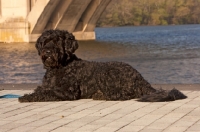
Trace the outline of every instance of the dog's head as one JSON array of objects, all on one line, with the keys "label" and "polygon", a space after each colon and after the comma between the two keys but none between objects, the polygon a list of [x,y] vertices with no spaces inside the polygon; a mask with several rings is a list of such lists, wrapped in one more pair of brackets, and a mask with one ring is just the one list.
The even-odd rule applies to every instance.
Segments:
[{"label": "dog's head", "polygon": [[47,30],[42,33],[42,34],[37,40],[36,45],[35,45],[39,55],[41,58],[45,68],[50,68],[59,67],[65,65],[66,65],[67,61],[71,59],[73,55],[73,54],[78,47],[78,43],[72,33],[67,32],[69,31],[59,30]]}]

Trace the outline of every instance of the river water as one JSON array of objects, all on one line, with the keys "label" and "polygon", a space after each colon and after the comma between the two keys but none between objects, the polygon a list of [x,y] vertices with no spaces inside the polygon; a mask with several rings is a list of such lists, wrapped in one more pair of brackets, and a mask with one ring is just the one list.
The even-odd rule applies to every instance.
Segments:
[{"label": "river water", "polygon": [[[95,28],[96,36],[96,41],[79,41],[79,48],[76,52],[76,55],[80,58],[92,61],[122,61],[128,63],[138,70],[142,74],[145,79],[151,83],[164,84],[189,84],[200,83],[200,25],[182,25],[178,26],[151,26],[129,27]],[[0,43],[0,84],[7,83],[41,83],[41,81],[45,71],[37,53],[34,43]]]}]

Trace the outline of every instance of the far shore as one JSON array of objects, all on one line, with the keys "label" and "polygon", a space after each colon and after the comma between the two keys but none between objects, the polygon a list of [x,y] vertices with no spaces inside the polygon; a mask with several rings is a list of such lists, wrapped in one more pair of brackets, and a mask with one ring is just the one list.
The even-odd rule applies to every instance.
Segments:
[{"label": "far shore", "polygon": [[[179,90],[186,91],[200,91],[200,84],[151,84],[152,86],[153,87],[157,89],[161,89],[160,88],[168,90],[175,88]],[[41,84],[0,84],[0,90],[33,90],[39,85]]]}]

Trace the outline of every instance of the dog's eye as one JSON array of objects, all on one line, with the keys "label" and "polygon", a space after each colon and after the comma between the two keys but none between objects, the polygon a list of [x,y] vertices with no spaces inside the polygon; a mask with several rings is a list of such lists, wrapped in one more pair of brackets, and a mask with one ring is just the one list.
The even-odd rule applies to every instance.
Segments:
[{"label": "dog's eye", "polygon": [[48,50],[47,49],[46,54],[49,54],[51,52]]}]

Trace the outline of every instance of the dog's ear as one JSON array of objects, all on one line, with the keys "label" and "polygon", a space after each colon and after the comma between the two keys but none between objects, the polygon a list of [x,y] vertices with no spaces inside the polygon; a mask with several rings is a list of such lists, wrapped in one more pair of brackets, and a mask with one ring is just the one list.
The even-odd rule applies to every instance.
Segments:
[{"label": "dog's ear", "polygon": [[38,55],[40,55],[42,47],[43,47],[43,42],[42,44],[41,39],[43,38],[39,37],[36,42],[35,46],[38,52]]},{"label": "dog's ear", "polygon": [[78,49],[78,43],[73,34],[71,33],[67,33],[69,34],[65,34],[66,39],[64,40],[64,44],[65,52],[68,54],[73,54],[75,51],[76,50]]}]

